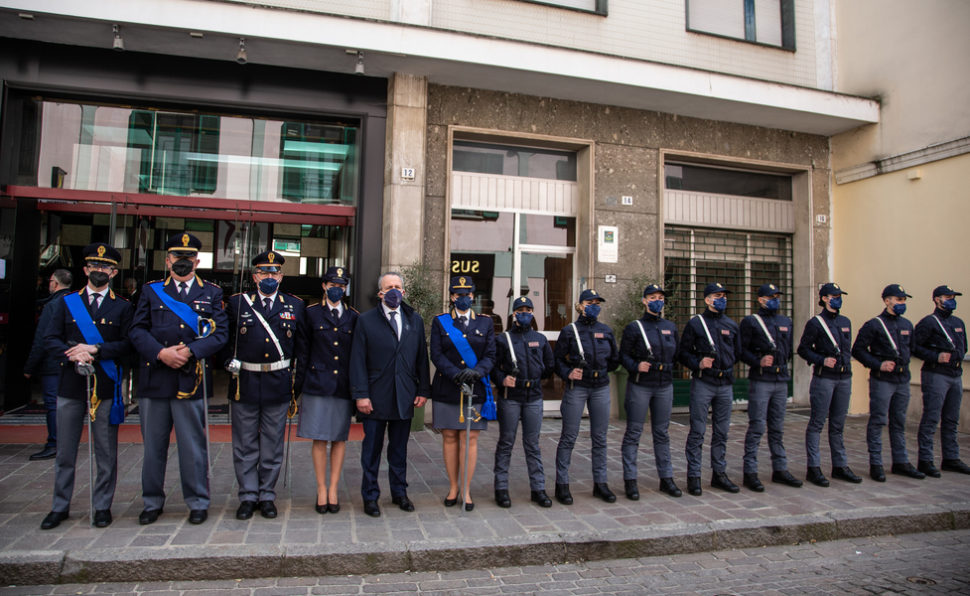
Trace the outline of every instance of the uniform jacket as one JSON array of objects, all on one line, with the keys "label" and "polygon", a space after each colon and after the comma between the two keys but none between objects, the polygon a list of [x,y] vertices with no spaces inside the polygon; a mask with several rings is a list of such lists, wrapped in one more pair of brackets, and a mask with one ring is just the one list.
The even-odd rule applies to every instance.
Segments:
[{"label": "uniform jacket", "polygon": [[[733,368],[741,353],[740,330],[738,324],[726,315],[706,309],[700,316],[704,318],[714,344],[713,349],[702,324],[696,317],[692,317],[685,327],[681,340],[678,353],[678,361],[691,370],[693,378],[718,386],[733,384],[734,378]],[[713,368],[700,370],[700,362],[703,357],[714,357]]]},{"label": "uniform jacket", "polygon": [[[164,304],[151,287],[143,286],[140,292],[129,336],[132,344],[140,357],[139,397],[175,399],[178,391],[191,391],[197,381],[194,360],[179,369],[172,369],[159,360],[157,355],[163,348],[183,343],[189,347],[194,359],[205,359],[208,396],[212,394],[211,356],[216,356],[226,343],[228,336],[228,320],[224,311],[222,290],[217,285],[205,282],[197,274],[188,294],[187,304],[203,318],[212,318],[215,322],[215,329],[207,338],[197,339],[198,329],[192,329]],[[176,282],[170,277],[165,280],[162,290],[178,301],[179,297]],[[203,394],[201,383],[192,397],[201,398]]]},{"label": "uniform jacket", "polygon": [[[496,348],[495,365],[492,369],[491,376],[496,386],[493,390],[496,400],[508,399],[520,402],[530,402],[542,399],[541,381],[552,376],[555,369],[555,362],[553,352],[545,336],[529,327],[523,327],[514,323],[507,334],[498,335],[495,342]],[[517,365],[518,371],[516,378],[515,387],[506,387],[502,384],[506,376],[510,376]],[[508,342],[510,338],[517,362],[512,361]]]},{"label": "uniform jacket", "polygon": [[[827,309],[822,309],[821,317],[831,332],[832,336],[838,344],[836,348],[820,324],[817,318],[813,317],[806,323],[797,351],[798,355],[814,367],[814,375],[831,379],[845,379],[851,377],[852,373],[851,364],[851,324],[848,318],[840,314],[831,312]],[[823,363],[825,359],[833,356],[837,360],[834,368],[824,367]]]},{"label": "uniform jacket", "polygon": [[[639,320],[650,344],[651,354],[648,354],[646,345],[636,321],[631,322],[624,328],[619,350],[622,364],[631,376],[628,382],[643,386],[658,387],[671,384],[673,379],[672,372],[677,353],[679,339],[676,325],[672,322],[652,313],[646,312]],[[637,370],[640,362],[645,361],[651,364],[650,370],[644,373]]]},{"label": "uniform jacket", "polygon": [[306,394],[337,397],[351,399],[349,372],[354,328],[360,313],[344,304],[339,319],[334,319],[328,304],[316,303],[307,307],[306,312],[310,337],[306,376],[302,389]]},{"label": "uniform jacket", "polygon": [[[99,364],[97,360],[114,360],[118,366],[127,366],[131,351],[131,344],[128,337],[129,328],[132,322],[133,308],[129,302],[109,290],[92,318],[104,341],[96,358],[95,366],[97,382],[96,390],[100,399],[110,401],[114,394],[115,386]],[[43,342],[50,355],[58,360],[60,371],[58,397],[73,399],[87,399],[87,379],[75,372],[75,364],[63,355],[71,345],[87,343],[62,296],[53,303],[53,309]],[[86,287],[78,292],[85,306],[91,301]]]},{"label": "uniform jacket", "polygon": [[46,328],[50,321],[55,308],[54,304],[65,295],[71,293],[71,289],[61,289],[51,295],[43,301],[43,307],[35,331],[34,340],[23,372],[32,375],[59,375],[61,370],[59,359],[46,349],[45,340]]},{"label": "uniform jacket", "polygon": [[[483,375],[474,385],[474,403],[484,403],[486,396],[485,383],[490,382],[489,374],[493,368],[496,349],[493,320],[486,316],[478,316],[470,309],[468,313],[469,318],[464,335],[478,360],[473,368],[465,363],[445,328],[436,317],[432,322],[430,344],[430,358],[436,369],[431,388],[431,399],[446,403],[458,404],[460,400],[460,389],[453,379],[458,373],[466,368],[472,368]],[[453,309],[451,313],[453,324],[458,327],[457,315]]]},{"label": "uniform jacket", "polygon": [[[962,375],[962,361],[966,355],[968,346],[966,329],[964,323],[960,318],[953,315],[951,311],[936,309],[934,313],[921,319],[915,328],[914,337],[913,353],[924,361],[922,369],[955,377]],[[950,363],[939,363],[938,359],[940,352],[947,352],[951,354]],[[934,315],[945,328],[950,340],[946,336],[940,328],[940,324],[934,319]]]},{"label": "uniform jacket", "polygon": [[[786,381],[791,379],[788,363],[793,353],[793,333],[792,320],[788,317],[760,307],[758,313],[764,323],[775,344],[773,349],[761,326],[753,315],[746,316],[740,323],[741,345],[741,360],[749,366],[749,380]],[[762,368],[760,364],[761,357],[772,354],[774,361],[772,366]]]},{"label": "uniform jacket", "polygon": [[[242,362],[260,364],[268,364],[288,358],[291,362],[289,368],[268,372],[240,370],[237,381],[239,401],[247,403],[277,403],[289,401],[291,397],[299,395],[303,384],[308,356],[308,334],[305,304],[303,300],[290,294],[278,291],[268,314],[264,313],[261,305],[262,297],[258,292],[232,295],[226,303],[226,316],[229,323],[229,336],[220,358],[223,364],[234,357]],[[283,355],[279,354],[272,339],[255,314],[257,308],[279,342]],[[251,308],[243,298],[247,294],[254,304]],[[230,398],[235,399],[235,392],[230,392]]]},{"label": "uniform jacket", "polygon": [[[914,335],[912,323],[904,317],[889,314],[884,310],[877,318],[882,320],[896,344],[898,352],[894,350],[881,324],[874,318],[863,324],[852,347],[852,355],[865,366],[870,369],[870,377],[896,382],[908,382],[911,378],[909,367]],[[882,361],[893,361],[897,365],[892,372],[879,371]]]},{"label": "uniform jacket", "polygon": [[611,327],[595,320],[591,321],[586,316],[580,316],[575,323],[583,349],[587,366],[581,367],[582,358],[578,348],[573,325],[568,325],[561,330],[554,351],[556,373],[567,382],[570,371],[575,368],[583,368],[582,379],[573,383],[581,387],[600,387],[609,384],[608,373],[616,369],[620,360],[619,353]]},{"label": "uniform jacket", "polygon": [[415,396],[430,396],[428,352],[423,319],[412,307],[403,302],[399,308],[401,315],[402,333],[399,341],[384,313],[381,305],[360,315],[355,326],[351,354],[350,377],[352,399],[370,399],[374,411],[367,415],[361,413],[359,417],[380,420],[404,420],[413,418]]}]

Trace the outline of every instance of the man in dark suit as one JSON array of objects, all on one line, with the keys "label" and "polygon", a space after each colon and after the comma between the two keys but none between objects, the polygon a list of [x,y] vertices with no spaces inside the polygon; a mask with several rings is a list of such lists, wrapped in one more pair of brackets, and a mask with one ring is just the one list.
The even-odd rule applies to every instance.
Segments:
[{"label": "man in dark suit", "polygon": [[[153,524],[162,512],[165,501],[164,482],[170,434],[174,426],[177,440],[183,497],[190,510],[189,523],[200,524],[206,521],[209,503],[208,462],[204,391],[211,395],[211,367],[208,358],[217,354],[228,340],[227,318],[222,305],[223,294],[219,286],[202,280],[195,271],[199,263],[198,255],[202,242],[192,234],[179,233],[166,241],[166,264],[171,274],[166,280],[147,283],[141,290],[130,333],[130,339],[140,358],[140,367],[138,400],[144,447],[142,482],[144,509],[138,518],[141,525]],[[200,324],[200,319],[208,321],[205,327]]]},{"label": "man in dark suit", "polygon": [[[109,288],[111,278],[115,277],[121,256],[118,250],[102,242],[86,246],[83,253],[88,284],[79,292],[66,294],[55,302],[43,339],[48,352],[58,360],[60,372],[56,403],[57,427],[60,431],[55,463],[55,482],[52,509],[42,522],[41,529],[52,529],[67,519],[74,486],[77,454],[86,413],[91,417],[91,430],[98,476],[91,479],[93,490],[94,525],[102,529],[112,523],[111,508],[117,480],[117,449],[118,425],[124,420],[124,406],[121,393],[122,366],[130,353],[128,331],[132,318],[132,305]],[[85,369],[92,372],[90,397],[87,378]]]},{"label": "man in dark suit", "polygon": [[404,280],[400,273],[388,272],[379,277],[378,286],[381,304],[360,316],[355,327],[350,369],[351,392],[363,424],[364,434],[361,457],[363,473],[361,489],[365,513],[373,517],[380,516],[378,474],[385,432],[388,436],[388,472],[392,502],[406,512],[415,509],[406,492],[407,444],[414,407],[423,407],[430,392],[428,356],[423,318],[404,302]]}]

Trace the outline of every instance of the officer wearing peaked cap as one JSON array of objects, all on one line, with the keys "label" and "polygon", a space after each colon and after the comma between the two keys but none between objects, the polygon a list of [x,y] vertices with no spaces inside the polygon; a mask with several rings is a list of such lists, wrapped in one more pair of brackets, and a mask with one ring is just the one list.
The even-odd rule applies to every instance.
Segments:
[{"label": "officer wearing peaked cap", "polygon": [[272,250],[257,254],[252,261],[252,279],[258,290],[234,295],[227,301],[227,315],[231,334],[221,357],[228,369],[236,374],[236,390],[230,402],[234,467],[238,486],[239,505],[236,512],[237,519],[250,519],[257,507],[264,518],[277,517],[275,486],[281,472],[284,456],[284,442],[288,412],[295,414],[296,397],[301,393],[307,358],[307,335],[305,306],[303,300],[279,290],[283,277],[284,256]]},{"label": "officer wearing peaked cap", "polygon": [[[298,436],[314,440],[311,450],[317,486],[315,508],[318,514],[339,512],[338,492],[353,410],[350,389],[349,368],[354,328],[360,313],[342,302],[350,279],[344,267],[330,267],[324,276],[322,300],[306,307],[309,335],[306,377],[301,402]],[[329,477],[327,473],[328,461],[330,465]],[[327,451],[328,443],[330,447],[329,457]]]},{"label": "officer wearing peaked cap", "polygon": [[[141,426],[144,442],[144,458],[142,478],[144,509],[139,518],[141,525],[154,523],[162,513],[166,498],[164,484],[170,433],[174,427],[178,445],[182,495],[190,510],[189,523],[200,524],[205,521],[210,500],[207,475],[208,461],[203,395],[211,395],[211,356],[217,355],[228,339],[227,321],[222,302],[223,294],[218,285],[204,281],[196,272],[202,242],[188,231],[172,235],[165,244],[167,252],[165,262],[170,274],[166,279],[145,284],[140,293],[131,328],[130,338],[139,356],[139,405]],[[204,377],[208,387],[200,386]]]},{"label": "officer wearing peaked cap", "polygon": [[690,426],[686,447],[688,493],[698,497],[702,492],[700,480],[703,442],[706,431],[708,411],[710,410],[713,428],[710,452],[712,469],[711,486],[736,494],[740,489],[727,477],[725,456],[733,396],[734,366],[741,353],[739,325],[724,313],[727,306],[727,294],[732,292],[720,283],[710,283],[704,288],[705,311],[689,320],[683,332],[677,360],[692,371],[689,402]]},{"label": "officer wearing peaked cap", "polygon": [[842,296],[847,294],[837,283],[824,283],[819,290],[819,306],[823,307],[820,313],[806,322],[797,351],[798,355],[813,366],[813,375],[810,387],[810,419],[806,429],[807,480],[818,486],[827,487],[830,483],[821,471],[821,456],[819,450],[819,443],[822,428],[828,419],[828,435],[832,464],[832,477],[859,484],[862,480],[848,467],[843,434],[851,393],[851,321],[840,313],[843,301]]},{"label": "officer wearing peaked cap", "polygon": [[104,243],[93,243],[83,249],[84,271],[88,280],[84,289],[64,295],[55,304],[44,340],[46,349],[59,360],[61,372],[57,395],[57,427],[59,432],[55,466],[55,482],[52,509],[41,525],[41,529],[51,529],[67,518],[74,487],[76,459],[85,416],[89,411],[87,377],[82,374],[84,365],[94,365],[90,414],[98,476],[89,480],[94,484],[94,526],[105,527],[112,522],[111,509],[117,478],[117,445],[118,425],[123,421],[125,412],[121,392],[121,382],[131,346],[128,335],[133,309],[130,303],[110,290],[110,280],[117,275],[121,255],[116,249]]},{"label": "officer wearing peaked cap", "polygon": [[921,387],[923,402],[923,412],[918,431],[918,444],[919,448],[918,469],[931,477],[941,477],[940,470],[934,464],[933,447],[937,424],[940,428],[942,455],[941,469],[947,471],[970,474],[970,467],[960,459],[957,436],[963,388],[962,379],[962,362],[966,356],[968,347],[966,327],[963,321],[953,313],[957,306],[956,297],[963,294],[945,285],[940,285],[933,290],[934,312],[920,320],[915,327],[914,354],[923,360],[921,372]]},{"label": "officer wearing peaked cap", "polygon": [[867,439],[871,478],[879,482],[886,481],[882,458],[882,432],[888,421],[892,460],[891,472],[922,480],[926,476],[909,462],[905,442],[905,424],[910,395],[910,378],[909,365],[913,339],[913,324],[904,317],[907,298],[912,297],[898,284],[889,284],[882,292],[884,308],[879,315],[863,324],[853,345],[852,354],[861,363],[870,369],[869,384],[869,419],[867,427]]},{"label": "officer wearing peaked cap", "polygon": [[791,378],[788,365],[793,352],[793,331],[791,319],[780,313],[782,290],[774,284],[767,283],[760,286],[757,293],[758,311],[743,318],[740,325],[741,343],[741,360],[750,366],[749,375],[748,427],[745,438],[745,448],[743,462],[743,485],[757,492],[762,492],[764,487],[757,475],[758,467],[757,455],[761,438],[767,430],[772,466],[772,481],[794,487],[802,487],[802,481],[795,478],[788,470],[786,453],[783,441],[785,411],[788,394],[788,382]]}]

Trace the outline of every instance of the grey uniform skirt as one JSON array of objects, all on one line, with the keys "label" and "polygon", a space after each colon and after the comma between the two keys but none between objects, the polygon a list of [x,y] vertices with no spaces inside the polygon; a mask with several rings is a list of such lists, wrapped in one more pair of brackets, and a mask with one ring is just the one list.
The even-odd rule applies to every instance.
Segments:
[{"label": "grey uniform skirt", "polygon": [[[467,424],[459,421],[459,404],[455,404],[433,401],[433,428],[440,430],[448,429],[453,430],[464,430]],[[488,421],[482,417],[478,422],[472,421],[470,426],[471,430],[486,430]],[[480,410],[483,404],[476,406],[476,410]]]},{"label": "grey uniform skirt", "polygon": [[299,437],[315,440],[326,441],[348,441],[353,405],[351,400],[338,397],[314,395],[303,393],[300,402],[300,413],[297,433]]}]

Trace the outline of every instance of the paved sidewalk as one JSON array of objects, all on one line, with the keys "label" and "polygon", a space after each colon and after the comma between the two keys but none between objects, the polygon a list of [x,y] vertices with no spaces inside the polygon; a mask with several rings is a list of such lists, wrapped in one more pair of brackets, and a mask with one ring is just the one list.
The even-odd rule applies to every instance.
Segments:
[{"label": "paved sidewalk", "polygon": [[[171,450],[166,486],[170,496],[163,516],[153,525],[139,527],[141,444],[119,444],[119,483],[113,511],[115,523],[103,530],[88,525],[87,448],[81,447],[71,518],[55,530],[41,531],[38,525],[50,508],[53,461],[28,462],[35,445],[0,445],[0,576],[3,584],[46,584],[70,582],[133,582],[164,580],[195,580],[438,571],[640,557],[879,535],[970,528],[970,476],[947,473],[940,479],[917,480],[890,475],[885,484],[868,479],[864,417],[850,417],[846,429],[850,466],[866,480],[858,486],[834,480],[828,489],[808,484],[799,489],[766,483],[767,492],[731,494],[709,488],[709,475],[705,472],[703,496],[674,499],[658,492],[649,435],[645,434],[640,453],[640,501],[632,502],[623,497],[619,449],[624,425],[614,422],[609,433],[610,483],[619,498],[614,505],[592,498],[588,429],[584,424],[572,461],[574,506],[544,509],[530,503],[524,459],[520,444],[512,454],[512,509],[499,509],[492,500],[492,463],[497,425],[482,434],[473,492],[477,507],[469,514],[441,506],[448,486],[441,460],[440,438],[430,430],[413,433],[409,447],[409,493],[418,511],[408,514],[391,505],[387,492],[381,498],[383,516],[375,520],[363,514],[360,498],[359,442],[350,442],[340,491],[341,513],[320,516],[313,511],[315,488],[308,443],[294,443],[292,489],[278,488],[279,519],[239,521],[233,517],[237,504],[229,443],[213,445],[212,503],[208,523],[189,526],[179,487],[175,446]],[[786,443],[792,473],[803,479],[805,414],[788,413]],[[729,474],[739,484],[746,413],[738,412],[733,416],[728,448]],[[541,440],[549,493],[554,483],[553,462],[560,421],[546,419]],[[675,421],[670,428],[676,481],[685,489],[684,445],[688,428]],[[770,478],[770,457],[764,444],[760,453],[762,479]],[[970,435],[960,435],[963,453],[970,460]],[[915,453],[915,429],[908,429],[910,452]],[[823,446],[823,461],[828,462],[828,448]]]}]

